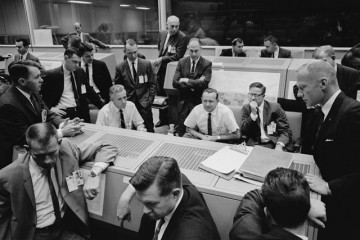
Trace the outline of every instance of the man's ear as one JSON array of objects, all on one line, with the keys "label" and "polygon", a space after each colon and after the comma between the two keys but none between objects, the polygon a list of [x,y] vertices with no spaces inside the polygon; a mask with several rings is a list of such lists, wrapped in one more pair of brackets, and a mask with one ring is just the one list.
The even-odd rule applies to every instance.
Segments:
[{"label": "man's ear", "polygon": [[23,147],[27,150],[25,151],[30,151],[30,149],[29,145],[23,145]]},{"label": "man's ear", "polygon": [[22,78],[19,78],[18,80],[18,84],[22,86],[24,86],[26,82],[26,79]]},{"label": "man's ear", "polygon": [[179,188],[174,188],[171,193],[173,197],[178,198],[179,198],[181,191],[181,189]]},{"label": "man's ear", "polygon": [[324,77],[320,79],[320,87],[321,89],[325,89],[327,87],[328,83],[328,79],[325,77]]},{"label": "man's ear", "polygon": [[62,139],[58,139],[58,144],[61,145],[62,141]]}]

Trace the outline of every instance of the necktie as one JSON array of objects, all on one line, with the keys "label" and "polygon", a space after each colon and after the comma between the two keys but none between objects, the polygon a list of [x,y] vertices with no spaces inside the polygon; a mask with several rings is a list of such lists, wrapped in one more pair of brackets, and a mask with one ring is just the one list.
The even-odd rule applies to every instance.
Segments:
[{"label": "necktie", "polygon": [[162,53],[163,56],[166,52],[168,47],[169,39],[170,41],[170,37],[171,36],[167,35],[164,45]]},{"label": "necktie", "polygon": [[20,60],[23,60],[23,55],[20,55]]},{"label": "necktie", "polygon": [[166,219],[162,218],[157,226],[155,232],[154,231],[154,235],[152,239],[153,240],[158,240],[158,236],[162,226],[164,224],[165,220]]},{"label": "necktie", "polygon": [[135,64],[133,60],[132,64],[133,78],[135,83],[137,80],[137,74],[135,68]]},{"label": "necktie", "polygon": [[89,68],[88,64],[85,64],[86,70],[86,74],[88,81],[90,81],[89,74]]},{"label": "necktie", "polygon": [[211,118],[211,113],[208,113],[208,124],[207,122],[208,126],[208,135],[210,135],[211,137],[212,133],[212,129]]},{"label": "necktie", "polygon": [[70,73],[70,77],[73,91],[75,100],[77,100],[79,97],[77,90],[76,84],[75,81],[73,74],[74,73]]},{"label": "necktie", "polygon": [[195,62],[193,59],[192,63],[191,74],[194,74],[195,68]]},{"label": "necktie", "polygon": [[120,114],[121,128],[126,129],[126,127],[124,117],[123,110],[120,109]]},{"label": "necktie", "polygon": [[59,203],[58,198],[56,194],[55,189],[53,183],[51,179],[51,169],[46,169],[45,171],[45,175],[48,181],[50,192],[51,197],[54,209],[54,213],[56,218],[55,223],[59,222],[61,220],[61,216]]},{"label": "necktie", "polygon": [[30,95],[30,100],[37,114],[39,114],[40,110],[40,108],[37,101],[36,100],[33,94]]},{"label": "necktie", "polygon": [[272,56],[272,58],[275,58],[275,55],[273,51]]},{"label": "necktie", "polygon": [[319,122],[317,131],[316,135],[316,139],[317,138],[320,131],[322,125],[324,121],[324,116],[325,116],[322,110],[319,108]]}]

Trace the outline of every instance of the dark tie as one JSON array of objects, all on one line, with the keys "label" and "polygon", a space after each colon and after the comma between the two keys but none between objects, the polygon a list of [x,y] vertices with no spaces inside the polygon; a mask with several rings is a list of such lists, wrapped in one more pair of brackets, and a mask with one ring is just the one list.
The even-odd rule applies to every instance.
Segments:
[{"label": "dark tie", "polygon": [[89,71],[88,64],[85,64],[86,70],[86,75],[89,82],[90,80],[89,75]]},{"label": "dark tie", "polygon": [[74,73],[70,73],[70,77],[73,91],[75,100],[77,100],[79,97],[77,90],[76,84],[75,81],[73,74]]},{"label": "dark tie", "polygon": [[120,109],[120,114],[121,128],[126,129],[126,127],[124,117],[123,110]]},{"label": "dark tie", "polygon": [[[168,48],[171,36],[170,35],[167,42],[164,43],[163,52],[162,50],[162,55],[165,55],[167,50],[168,50]],[[164,40],[166,41],[166,39]]]},{"label": "dark tie", "polygon": [[23,60],[23,55],[20,55],[20,60]]},{"label": "dark tie", "polygon": [[136,82],[137,76],[137,74],[135,68],[135,64],[133,60],[132,65],[133,76],[134,82]]},{"label": "dark tie", "polygon": [[272,54],[272,58],[275,58],[274,51]]},{"label": "dark tie", "polygon": [[61,220],[61,216],[59,203],[57,195],[55,191],[54,184],[53,186],[53,182],[51,179],[51,169],[45,169],[45,175],[48,181],[50,192],[54,209],[55,216],[56,218],[55,223],[59,222]]},{"label": "dark tie", "polygon": [[40,105],[39,107],[38,103],[35,98],[33,94],[31,94],[30,97],[31,102],[37,114],[41,113],[40,112]]},{"label": "dark tie", "polygon": [[195,62],[193,59],[192,63],[191,74],[194,74],[195,68]]},{"label": "dark tie", "polygon": [[316,135],[316,139],[317,138],[321,128],[324,121],[324,116],[325,116],[322,110],[319,108],[319,122],[317,131]]},{"label": "dark tie", "polygon": [[212,135],[212,130],[211,117],[211,113],[208,113],[208,135],[212,136],[210,135]]},{"label": "dark tie", "polygon": [[152,239],[153,240],[158,240],[158,236],[162,226],[163,225],[165,221],[164,218],[162,218],[157,226],[155,232],[154,231],[154,235]]}]

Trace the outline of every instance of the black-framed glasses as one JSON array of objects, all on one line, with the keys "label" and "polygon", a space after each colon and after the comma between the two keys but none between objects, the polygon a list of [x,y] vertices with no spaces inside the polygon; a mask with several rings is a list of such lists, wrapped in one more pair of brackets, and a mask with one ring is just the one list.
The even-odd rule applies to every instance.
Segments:
[{"label": "black-framed glasses", "polygon": [[248,93],[249,96],[254,96],[252,97],[258,98],[262,96],[264,96],[264,94]]}]

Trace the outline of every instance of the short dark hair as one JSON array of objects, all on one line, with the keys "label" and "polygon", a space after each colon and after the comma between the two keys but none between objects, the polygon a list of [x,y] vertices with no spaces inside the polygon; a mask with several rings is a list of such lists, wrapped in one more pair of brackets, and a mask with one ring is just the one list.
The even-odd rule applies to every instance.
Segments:
[{"label": "short dark hair", "polygon": [[30,67],[35,67],[39,69],[40,70],[41,68],[40,64],[31,60],[21,60],[19,61],[15,61],[9,64],[8,69],[10,77],[12,81],[15,85],[18,85],[18,80],[21,78],[27,79],[29,76],[30,70],[29,72]]},{"label": "short dark hair", "polygon": [[92,45],[88,43],[80,43],[79,47],[79,51],[82,56],[85,52],[92,52],[94,49]]},{"label": "short dark hair", "polygon": [[19,42],[23,42],[23,46],[26,47],[30,46],[29,45],[29,40],[24,38],[18,38],[14,41]]},{"label": "short dark hair", "polygon": [[217,90],[213,88],[206,88],[208,89],[204,89],[202,95],[206,92],[207,93],[216,93],[216,100],[218,100],[219,96],[219,94]]},{"label": "short dark hair", "polygon": [[262,94],[265,94],[266,92],[266,88],[262,83],[258,82],[254,82],[250,84],[249,89],[254,88],[260,88],[262,90]]},{"label": "short dark hair", "polygon": [[264,42],[267,41],[269,41],[274,44],[277,44],[277,38],[273,35],[269,35],[264,38]]},{"label": "short dark hair", "polygon": [[131,45],[137,45],[136,41],[132,39],[127,39],[126,42],[125,46],[126,44]]},{"label": "short dark hair", "polygon": [[80,50],[72,47],[70,47],[66,49],[64,53],[64,56],[68,56],[66,57],[71,58],[74,54],[80,57],[82,57],[82,55],[80,51],[78,51]]},{"label": "short dark hair", "polygon": [[148,189],[152,184],[156,183],[158,187],[160,192],[160,196],[165,196],[170,194],[173,189],[182,187],[181,173],[179,167],[175,159],[169,157],[159,156],[155,156],[150,158],[143,163],[135,174],[130,180],[130,184],[138,191],[144,191]]},{"label": "short dark hair", "polygon": [[36,141],[42,144],[43,145],[47,145],[54,136],[58,141],[58,136],[56,128],[50,123],[46,122],[42,123],[37,123],[30,126],[25,133],[26,139],[27,144],[31,147],[31,143],[32,141]]},{"label": "short dark hair", "polygon": [[232,42],[232,46],[234,46],[238,43],[236,42],[240,43],[243,43],[243,40],[240,38],[234,38],[236,39],[232,40],[231,44]]},{"label": "short dark hair", "polygon": [[282,227],[292,228],[297,227],[304,223],[307,218],[308,213],[310,209],[310,187],[305,177],[299,172],[295,170],[282,168],[276,168],[268,173],[265,179],[261,190],[265,205],[273,218],[278,225]]}]

